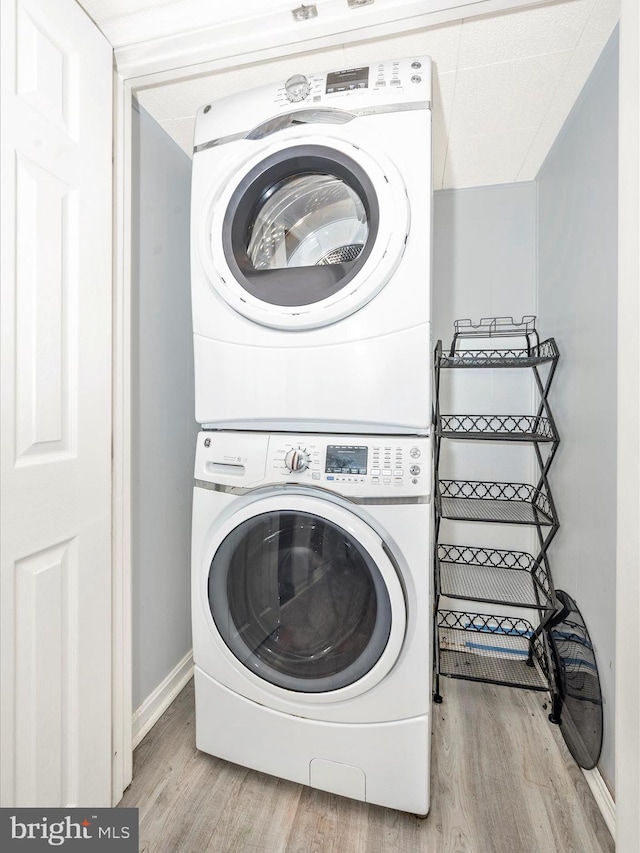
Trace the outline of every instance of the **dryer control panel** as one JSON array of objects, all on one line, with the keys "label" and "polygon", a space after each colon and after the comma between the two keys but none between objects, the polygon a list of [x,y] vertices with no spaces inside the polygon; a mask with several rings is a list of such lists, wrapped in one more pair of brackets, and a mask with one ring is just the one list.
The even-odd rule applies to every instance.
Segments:
[{"label": "dryer control panel", "polygon": [[389,103],[398,104],[406,100],[417,100],[431,101],[431,61],[429,57],[419,56],[412,58],[380,61],[367,65],[313,74],[298,73],[289,78],[280,86],[274,87],[273,102],[278,105],[305,103],[306,106],[333,105],[345,109],[356,105]]},{"label": "dryer control panel", "polygon": [[[357,116],[368,116],[410,109],[430,109],[432,97],[432,62],[429,56],[414,56],[405,58],[377,61],[370,64],[315,73],[307,71],[302,60],[299,70],[287,79],[216,100],[199,108],[196,114],[194,145],[197,151],[213,142],[217,145],[249,134],[249,139],[260,138],[284,127],[305,124],[309,126],[340,124]],[[288,115],[289,121],[281,124]]]},{"label": "dryer control panel", "polygon": [[432,489],[431,438],[424,436],[370,436],[262,433],[250,432],[203,431],[198,436],[194,479],[217,486],[251,489],[264,485],[287,484],[321,487],[343,495],[362,498],[429,497]]}]

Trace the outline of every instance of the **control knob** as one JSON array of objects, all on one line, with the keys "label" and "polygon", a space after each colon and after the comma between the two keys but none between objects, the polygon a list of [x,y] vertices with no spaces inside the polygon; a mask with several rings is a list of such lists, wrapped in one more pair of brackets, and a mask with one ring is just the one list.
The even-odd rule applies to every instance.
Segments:
[{"label": "control knob", "polygon": [[285,464],[288,470],[293,473],[303,471],[308,468],[309,460],[309,455],[307,451],[301,448],[293,448],[285,454]]},{"label": "control knob", "polygon": [[285,92],[288,100],[295,103],[305,100],[310,92],[310,85],[307,77],[301,74],[297,74],[290,77],[285,84]]}]

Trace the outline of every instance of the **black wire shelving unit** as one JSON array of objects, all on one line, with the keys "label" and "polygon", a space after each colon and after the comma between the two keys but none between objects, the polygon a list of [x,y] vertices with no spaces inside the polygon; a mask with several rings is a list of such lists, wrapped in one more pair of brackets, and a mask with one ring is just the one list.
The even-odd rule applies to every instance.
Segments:
[{"label": "black wire shelving unit", "polygon": [[[475,324],[468,320],[455,321],[452,344],[446,353],[440,340],[435,349],[435,602],[434,701],[441,702],[440,677],[458,678],[551,692],[552,701],[551,720],[558,723],[561,705],[556,684],[556,669],[547,631],[558,606],[548,559],[548,549],[560,526],[547,476],[560,441],[548,398],[559,356],[554,338],[540,342],[533,315],[516,322],[510,317],[484,318]],[[442,373],[452,369],[508,369],[532,370],[539,400],[534,412],[526,414],[444,414],[439,410]],[[536,483],[446,479],[440,477],[440,454],[443,441],[518,443],[532,446],[539,472]],[[441,520],[526,525],[536,530],[537,548],[535,553],[467,544],[451,544],[440,541]],[[509,615],[488,614],[486,605],[500,605]],[[535,624],[517,615],[524,610],[539,614]],[[440,602],[444,598],[461,609],[445,609]]]}]

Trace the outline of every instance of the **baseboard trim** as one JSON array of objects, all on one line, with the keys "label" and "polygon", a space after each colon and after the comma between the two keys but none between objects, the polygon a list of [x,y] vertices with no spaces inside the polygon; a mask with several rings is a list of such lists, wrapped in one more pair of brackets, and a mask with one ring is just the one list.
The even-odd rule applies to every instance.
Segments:
[{"label": "baseboard trim", "polygon": [[616,809],[615,802],[599,770],[595,769],[582,771],[614,841],[616,837]]},{"label": "baseboard trim", "polygon": [[190,650],[178,664],[146,699],[134,713],[132,720],[132,743],[134,750],[151,729],[191,678],[193,674],[193,655]]}]

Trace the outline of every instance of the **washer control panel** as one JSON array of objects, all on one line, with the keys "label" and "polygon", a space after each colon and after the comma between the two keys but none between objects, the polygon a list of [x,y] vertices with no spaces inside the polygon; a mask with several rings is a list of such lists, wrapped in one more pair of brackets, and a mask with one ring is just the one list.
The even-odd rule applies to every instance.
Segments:
[{"label": "washer control panel", "polygon": [[428,496],[431,492],[431,439],[425,436],[371,436],[295,434],[239,433],[204,431],[198,435],[195,478],[213,483],[249,488],[275,483],[317,486],[350,496],[369,497]]}]

